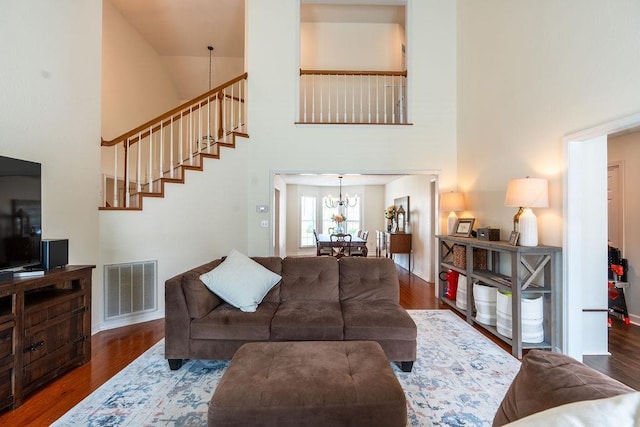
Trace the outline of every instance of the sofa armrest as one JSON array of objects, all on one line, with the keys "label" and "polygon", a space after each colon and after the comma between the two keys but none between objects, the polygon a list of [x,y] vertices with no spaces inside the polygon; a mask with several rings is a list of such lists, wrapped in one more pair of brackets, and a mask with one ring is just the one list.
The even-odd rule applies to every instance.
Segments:
[{"label": "sofa armrest", "polygon": [[182,286],[182,274],[169,279],[165,283],[165,358],[170,359],[179,359],[188,358],[189,350],[190,325],[191,319],[188,310],[185,295]]},{"label": "sofa armrest", "polygon": [[521,367],[506,394],[493,420],[493,427],[501,426],[533,414],[558,406],[575,402],[606,398],[632,392],[635,390],[566,355],[540,350],[532,350],[523,358]]}]

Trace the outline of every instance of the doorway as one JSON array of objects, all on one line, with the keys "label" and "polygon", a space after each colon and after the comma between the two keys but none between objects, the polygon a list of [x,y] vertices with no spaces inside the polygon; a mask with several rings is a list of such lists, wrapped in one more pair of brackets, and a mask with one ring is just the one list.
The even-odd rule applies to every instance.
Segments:
[{"label": "doorway", "polygon": [[606,288],[603,284],[607,282],[607,253],[608,231],[602,226],[596,224],[607,224],[607,140],[609,135],[640,127],[640,113],[607,124],[565,136],[563,140],[563,148],[566,172],[563,179],[563,273],[561,326],[562,352],[580,360],[587,354],[608,354],[607,301]]}]

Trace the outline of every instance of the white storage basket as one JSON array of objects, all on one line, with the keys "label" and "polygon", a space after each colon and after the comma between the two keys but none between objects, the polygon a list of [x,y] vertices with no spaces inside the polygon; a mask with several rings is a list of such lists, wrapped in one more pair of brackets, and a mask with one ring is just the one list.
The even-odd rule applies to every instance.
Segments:
[{"label": "white storage basket", "polygon": [[459,275],[456,296],[456,307],[462,310],[467,310],[467,277],[463,274]]},{"label": "white storage basket", "polygon": [[[531,343],[540,343],[544,341],[544,333],[543,322],[544,318],[543,311],[543,295],[535,298],[522,298],[521,303],[521,320],[522,342]],[[497,292],[496,311],[497,316],[496,323],[497,332],[509,338],[512,338],[512,317],[511,294]]]},{"label": "white storage basket", "polygon": [[473,286],[473,293],[476,310],[476,319],[479,323],[496,326],[496,310],[497,288],[486,285],[476,281]]}]

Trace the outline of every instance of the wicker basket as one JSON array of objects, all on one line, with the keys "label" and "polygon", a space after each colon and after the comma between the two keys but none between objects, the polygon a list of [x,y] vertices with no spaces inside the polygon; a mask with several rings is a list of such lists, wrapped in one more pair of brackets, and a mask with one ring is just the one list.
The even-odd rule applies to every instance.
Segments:
[{"label": "wicker basket", "polygon": [[[454,245],[453,250],[453,265],[459,268],[466,269],[466,246],[460,245]],[[487,269],[487,250],[483,249],[475,248],[473,250],[473,263],[474,269]]]}]

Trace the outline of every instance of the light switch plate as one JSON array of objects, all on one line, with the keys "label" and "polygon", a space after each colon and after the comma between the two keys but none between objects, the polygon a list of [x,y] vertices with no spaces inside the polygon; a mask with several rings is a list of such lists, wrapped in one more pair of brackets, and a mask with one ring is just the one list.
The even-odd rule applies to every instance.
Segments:
[{"label": "light switch plate", "polygon": [[256,212],[259,213],[268,213],[268,205],[256,205]]}]

